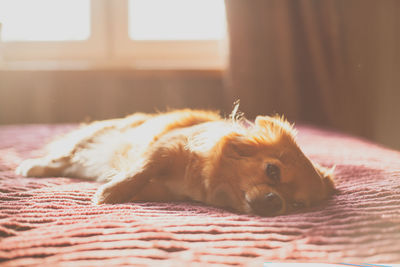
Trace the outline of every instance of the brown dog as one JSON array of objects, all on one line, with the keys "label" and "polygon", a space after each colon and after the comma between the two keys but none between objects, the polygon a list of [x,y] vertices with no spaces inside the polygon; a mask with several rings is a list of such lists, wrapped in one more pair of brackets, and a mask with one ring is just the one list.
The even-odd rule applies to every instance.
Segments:
[{"label": "brown dog", "polygon": [[25,160],[17,169],[17,173],[26,176],[68,176],[109,181],[100,187],[93,199],[95,203],[120,203],[132,201],[171,201],[192,200],[241,212],[269,216],[286,213],[304,206],[308,207],[325,199],[335,191],[331,171],[312,163],[301,151],[294,140],[295,131],[288,122],[278,117],[258,116],[254,124],[233,114],[230,120],[222,119],[217,113],[206,111],[188,109],[156,114],[147,114],[137,113],[122,119],[99,121],[83,126],[50,144],[48,155],[42,158]]}]

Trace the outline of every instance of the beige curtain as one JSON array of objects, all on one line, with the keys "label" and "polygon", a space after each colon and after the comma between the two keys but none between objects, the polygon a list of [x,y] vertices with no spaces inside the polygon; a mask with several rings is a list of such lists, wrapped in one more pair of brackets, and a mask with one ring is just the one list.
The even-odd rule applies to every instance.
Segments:
[{"label": "beige curtain", "polygon": [[381,117],[388,113],[394,113],[400,116],[400,108],[388,109],[385,103],[394,98],[400,99],[400,1],[396,0],[256,0],[249,1],[236,0],[226,0],[229,37],[230,59],[229,69],[226,77],[227,105],[235,99],[241,99],[241,109],[251,117],[260,114],[281,113],[293,120],[328,126],[349,132],[373,138],[377,131],[377,125],[382,124]]}]

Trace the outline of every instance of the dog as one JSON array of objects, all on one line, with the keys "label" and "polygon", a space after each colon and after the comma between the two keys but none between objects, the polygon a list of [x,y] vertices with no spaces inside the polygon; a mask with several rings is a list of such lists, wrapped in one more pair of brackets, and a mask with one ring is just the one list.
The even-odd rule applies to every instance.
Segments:
[{"label": "dog", "polygon": [[267,216],[274,216],[288,213],[320,203],[335,192],[333,169],[324,168],[310,161],[299,148],[295,141],[296,131],[291,124],[282,117],[257,116],[254,122],[250,122],[239,113],[236,106],[230,118],[223,119],[217,112],[202,110],[184,109],[155,114],[136,113],[125,118],[99,121],[84,125],[49,144],[47,153],[44,157],[22,161],[16,170],[17,174],[30,177],[44,177],[57,176],[93,179],[104,182],[93,197],[93,202],[97,204],[114,203],[122,203],[134,201],[195,201],[237,212]]}]

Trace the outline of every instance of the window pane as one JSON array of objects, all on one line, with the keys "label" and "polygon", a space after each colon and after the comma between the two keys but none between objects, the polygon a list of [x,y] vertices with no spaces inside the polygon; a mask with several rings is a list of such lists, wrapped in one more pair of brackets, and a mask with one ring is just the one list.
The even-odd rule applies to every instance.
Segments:
[{"label": "window pane", "polygon": [[7,41],[54,41],[77,40],[86,40],[90,35],[90,0],[0,0],[0,23],[2,23],[2,40]]},{"label": "window pane", "polygon": [[129,34],[131,39],[136,40],[215,40],[222,39],[225,35],[226,30],[225,23],[225,8],[223,0],[129,0]]}]

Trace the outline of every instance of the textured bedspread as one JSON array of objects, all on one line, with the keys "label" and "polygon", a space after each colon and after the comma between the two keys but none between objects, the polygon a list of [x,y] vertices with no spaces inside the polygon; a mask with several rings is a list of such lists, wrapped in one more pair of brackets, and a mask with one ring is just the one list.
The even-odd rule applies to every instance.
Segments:
[{"label": "textured bedspread", "polygon": [[102,266],[131,264],[180,266],[177,264],[230,264],[262,266],[262,262],[275,261],[377,263],[400,263],[400,153],[386,149],[364,141],[338,134],[305,127],[300,128],[298,141],[307,155],[322,165],[329,166],[336,164],[337,186],[341,192],[324,204],[302,213],[268,218],[236,214],[198,204],[184,203],[135,203],[97,206],[91,204],[91,197],[100,184],[82,180],[67,178],[21,178],[14,174],[15,167],[22,159],[40,154],[37,150],[53,135],[75,128],[69,125],[57,126],[33,125],[29,126],[0,126],[0,264],[15,266],[27,265]]}]

